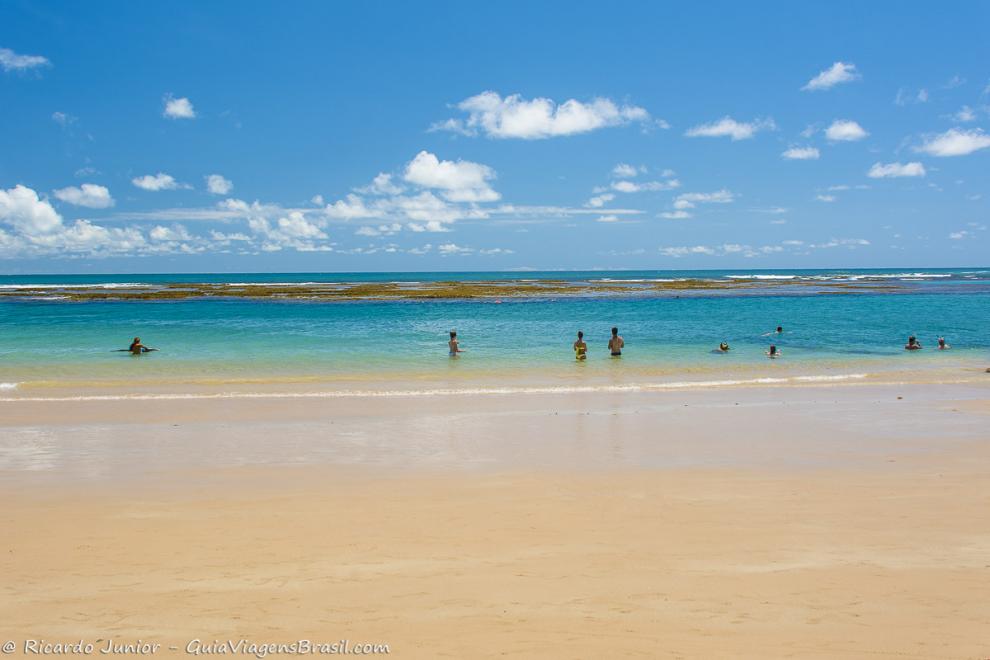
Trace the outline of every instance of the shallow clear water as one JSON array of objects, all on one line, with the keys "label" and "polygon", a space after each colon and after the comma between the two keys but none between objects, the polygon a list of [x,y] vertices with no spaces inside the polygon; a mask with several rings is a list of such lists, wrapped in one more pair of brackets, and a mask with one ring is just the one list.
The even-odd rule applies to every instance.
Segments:
[{"label": "shallow clear water", "polygon": [[[913,282],[908,292],[835,295],[732,295],[681,297],[611,297],[489,301],[318,302],[229,299],[212,299],[171,302],[68,302],[14,299],[0,301],[0,383],[19,383],[18,388],[104,381],[121,383],[311,380],[458,379],[482,376],[567,378],[576,371],[571,346],[577,329],[584,329],[590,355],[581,372],[608,376],[621,372],[645,375],[727,372],[769,362],[763,353],[771,342],[778,344],[788,365],[826,365],[836,368],[867,364],[909,369],[948,360],[985,359],[990,351],[990,291],[986,287],[986,271],[974,282],[958,271],[943,271],[952,275]],[[618,325],[628,347],[621,361],[608,359],[606,345],[611,325]],[[58,285],[146,281],[137,276],[58,278]],[[126,346],[134,335],[162,351],[139,357],[112,351]],[[226,277],[231,281],[310,281],[312,274]],[[456,361],[447,358],[447,331],[456,328],[466,353]],[[911,354],[901,348],[909,334],[916,334],[927,350]],[[931,350],[940,334],[954,346],[951,354]],[[615,273],[552,274],[556,277],[620,277]],[[711,352],[724,339],[734,348],[727,356]],[[762,336],[779,325],[786,329],[782,336]],[[801,271],[805,277],[822,277],[826,271]],[[26,283],[24,277],[7,277],[5,284]],[[736,273],[727,271],[707,274],[720,279]],[[914,270],[873,271],[875,273],[923,272]],[[856,276],[863,271],[842,271],[842,276]],[[638,278],[643,273],[622,273],[621,277]],[[396,278],[396,274],[375,274],[379,279]],[[207,281],[202,275],[187,281]]]}]

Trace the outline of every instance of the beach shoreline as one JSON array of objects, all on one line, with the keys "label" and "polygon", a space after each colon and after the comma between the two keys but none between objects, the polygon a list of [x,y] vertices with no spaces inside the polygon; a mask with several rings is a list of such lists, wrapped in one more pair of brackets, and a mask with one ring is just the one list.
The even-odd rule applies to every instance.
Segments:
[{"label": "beach shoreline", "polygon": [[598,656],[855,658],[879,654],[952,658],[985,656],[990,540],[990,450],[984,430],[990,415],[990,386],[912,384],[767,388],[663,393],[538,395],[317,402],[297,399],[162,402],[123,408],[110,402],[4,403],[0,571],[6,576],[0,604],[0,636],[11,639],[136,641],[162,644],[161,655],[185,655],[190,640],[285,643],[297,640],[385,643],[395,657],[577,657]]}]

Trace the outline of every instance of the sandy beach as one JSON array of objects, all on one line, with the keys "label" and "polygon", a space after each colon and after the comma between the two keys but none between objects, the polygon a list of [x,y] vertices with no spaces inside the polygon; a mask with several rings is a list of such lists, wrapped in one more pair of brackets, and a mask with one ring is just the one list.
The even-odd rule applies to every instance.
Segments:
[{"label": "sandy beach", "polygon": [[285,399],[170,400],[121,406],[119,402],[3,403],[1,638],[18,641],[158,642],[159,654],[185,655],[189,641],[277,643],[297,641],[387,644],[393,657],[863,657],[978,658],[990,654],[986,633],[990,615],[990,443],[990,388],[974,385],[861,385],[727,388],[694,392],[329,400]]}]

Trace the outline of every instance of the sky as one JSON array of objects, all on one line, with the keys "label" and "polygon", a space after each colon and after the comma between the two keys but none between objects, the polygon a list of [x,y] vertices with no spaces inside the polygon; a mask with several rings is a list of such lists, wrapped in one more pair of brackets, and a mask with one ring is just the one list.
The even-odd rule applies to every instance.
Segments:
[{"label": "sky", "polygon": [[420,2],[0,2],[0,273],[307,272],[475,270],[805,268],[987,266],[990,252],[990,3],[768,3]]}]

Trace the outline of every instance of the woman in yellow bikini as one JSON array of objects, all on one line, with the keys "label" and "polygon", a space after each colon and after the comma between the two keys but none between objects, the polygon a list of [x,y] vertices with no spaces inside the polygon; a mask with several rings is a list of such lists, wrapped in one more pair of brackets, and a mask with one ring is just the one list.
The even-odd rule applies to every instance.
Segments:
[{"label": "woman in yellow bikini", "polygon": [[577,331],[577,339],[573,345],[576,360],[585,360],[587,356],[587,345],[583,338],[583,331]]}]

